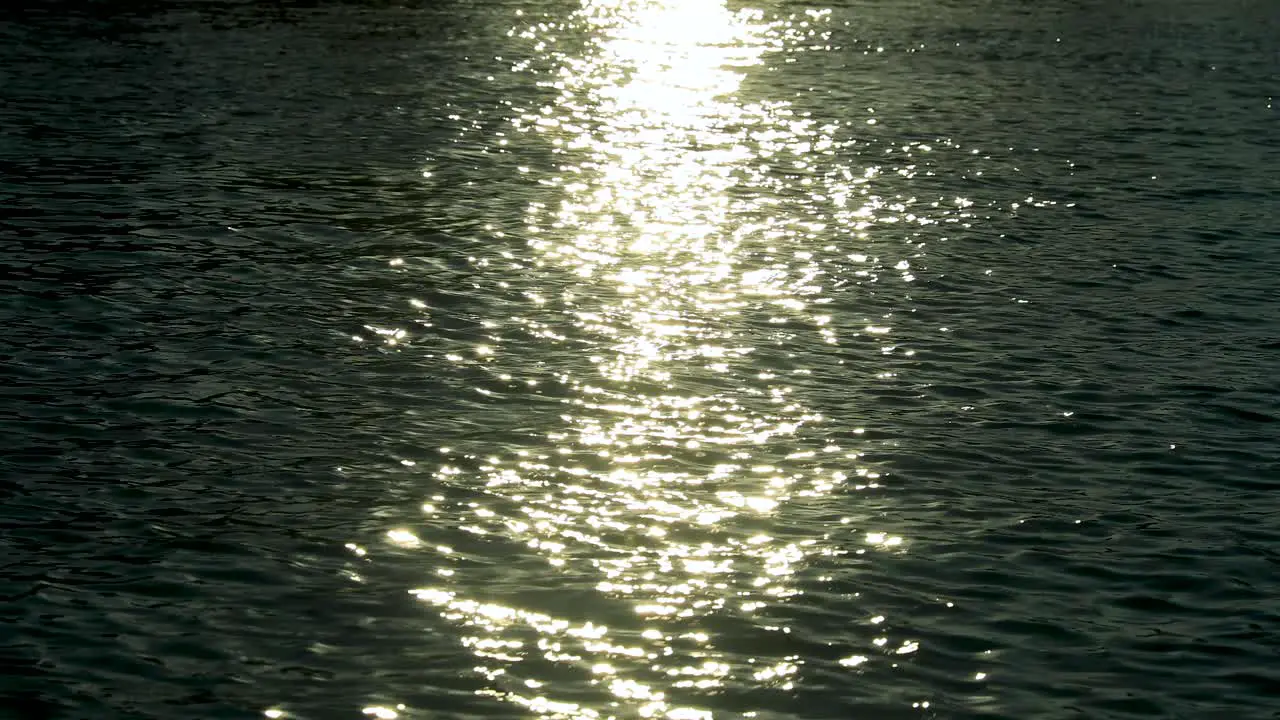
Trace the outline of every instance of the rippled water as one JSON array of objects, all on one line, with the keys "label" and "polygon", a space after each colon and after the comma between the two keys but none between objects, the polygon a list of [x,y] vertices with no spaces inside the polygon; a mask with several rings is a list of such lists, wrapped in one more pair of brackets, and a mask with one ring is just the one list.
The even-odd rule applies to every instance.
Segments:
[{"label": "rippled water", "polygon": [[24,2],[0,12],[0,188],[4,269],[0,572],[0,716],[22,718],[1280,718],[1278,659],[1280,275],[1280,134],[1273,99],[1280,76],[1280,14],[1266,1],[815,3],[774,0],[448,0],[430,3]]}]

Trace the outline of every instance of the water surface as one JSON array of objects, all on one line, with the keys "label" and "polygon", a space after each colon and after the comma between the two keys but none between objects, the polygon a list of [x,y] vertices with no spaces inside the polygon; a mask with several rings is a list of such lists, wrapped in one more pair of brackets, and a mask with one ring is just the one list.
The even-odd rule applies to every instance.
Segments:
[{"label": "water surface", "polygon": [[495,2],[427,3],[134,3],[106,8],[30,1],[0,15],[3,308],[3,570],[3,710],[19,718],[1131,718],[1278,717],[1277,506],[1278,247],[1277,16],[1266,2],[857,3],[555,0]]}]

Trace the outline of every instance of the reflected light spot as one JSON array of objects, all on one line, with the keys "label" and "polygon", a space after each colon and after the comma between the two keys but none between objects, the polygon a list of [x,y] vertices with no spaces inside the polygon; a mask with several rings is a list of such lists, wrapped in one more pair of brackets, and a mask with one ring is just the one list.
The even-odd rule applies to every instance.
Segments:
[{"label": "reflected light spot", "polygon": [[418,537],[408,530],[398,529],[388,531],[387,536],[392,543],[398,546],[406,548],[416,548],[420,546],[421,542]]},{"label": "reflected light spot", "polygon": [[902,544],[903,540],[900,536],[890,536],[882,532],[867,533],[866,538],[867,543],[875,545],[881,545],[885,547],[894,547]]}]

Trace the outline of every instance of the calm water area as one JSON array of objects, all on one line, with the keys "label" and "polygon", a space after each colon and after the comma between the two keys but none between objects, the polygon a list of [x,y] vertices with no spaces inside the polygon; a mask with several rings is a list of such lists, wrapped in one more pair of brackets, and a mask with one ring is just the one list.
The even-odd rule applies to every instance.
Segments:
[{"label": "calm water area", "polygon": [[344,0],[14,1],[0,11],[0,719],[28,720],[471,719],[617,720],[985,720],[1280,719],[1280,5],[1274,0]]}]

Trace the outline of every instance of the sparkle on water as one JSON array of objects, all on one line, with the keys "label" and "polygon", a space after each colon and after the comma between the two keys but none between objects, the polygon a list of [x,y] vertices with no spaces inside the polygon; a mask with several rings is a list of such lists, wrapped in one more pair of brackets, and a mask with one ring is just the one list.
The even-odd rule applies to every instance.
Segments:
[{"label": "sparkle on water", "polygon": [[[534,73],[555,99],[544,108],[513,109],[508,126],[489,142],[504,148],[511,133],[531,133],[549,145],[559,167],[548,176],[518,168],[561,199],[553,206],[531,201],[524,220],[529,263],[568,278],[560,293],[526,292],[532,315],[510,321],[550,344],[566,339],[540,319],[557,310],[592,341],[593,376],[559,376],[565,387],[563,426],[546,436],[544,448],[489,457],[472,480],[493,503],[424,504],[423,513],[457,512],[457,527],[477,535],[507,538],[543,556],[545,584],[594,585],[596,602],[559,604],[555,612],[496,601],[452,562],[453,551],[405,528],[386,533],[390,546],[424,553],[424,582],[411,593],[456,626],[491,694],[546,717],[712,718],[711,710],[675,699],[709,694],[728,683],[791,691],[805,659],[784,651],[731,663],[720,650],[710,620],[727,616],[782,635],[791,632],[759,614],[800,594],[792,577],[811,557],[851,552],[829,541],[831,528],[814,527],[805,537],[771,531],[771,521],[788,507],[876,485],[877,473],[858,464],[859,451],[830,441],[823,416],[796,398],[788,376],[808,374],[787,350],[796,328],[829,347],[842,344],[830,307],[832,283],[912,282],[910,257],[882,261],[866,241],[876,224],[963,222],[967,199],[942,200],[917,209],[915,198],[881,197],[873,191],[882,167],[848,165],[853,141],[840,125],[819,125],[783,100],[752,100],[739,91],[743,78],[771,52],[829,48],[823,11],[774,20],[717,2],[586,0],[569,24],[587,31],[586,50],[576,56],[556,51],[559,24],[518,16],[510,35],[533,43],[548,67],[516,62],[512,71]],[[919,649],[912,639],[880,637],[873,648],[848,648],[839,664],[856,673],[878,648],[886,662]],[[859,517],[867,551],[902,552],[910,542]],[[868,317],[862,334],[876,337],[880,353],[912,352],[893,343],[892,317]],[[454,363],[491,361],[505,351],[498,341],[442,356]],[[368,327],[389,346],[404,340],[404,331]],[[934,149],[921,142],[894,149],[908,157]],[[458,467],[443,465],[436,476],[457,483]],[[396,710],[378,706],[364,711],[374,717],[397,717]],[[910,178],[916,167],[907,162],[893,174]],[[852,443],[863,429],[840,429]],[[623,608],[597,617],[596,608]]]}]

